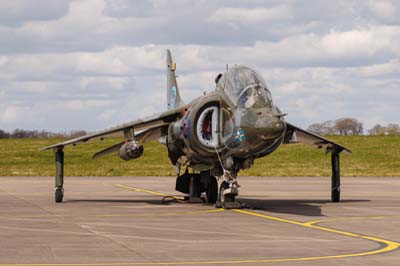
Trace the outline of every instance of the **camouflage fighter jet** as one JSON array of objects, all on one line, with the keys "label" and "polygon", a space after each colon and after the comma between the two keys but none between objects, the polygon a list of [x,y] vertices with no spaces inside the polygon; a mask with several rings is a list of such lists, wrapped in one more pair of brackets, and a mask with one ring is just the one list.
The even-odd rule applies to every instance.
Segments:
[{"label": "camouflage fighter jet", "polygon": [[[220,74],[215,78],[216,86],[215,91],[201,96],[186,104],[181,99],[175,74],[176,66],[171,57],[171,53],[167,49],[167,111],[155,116],[130,122],[119,126],[73,139],[43,148],[42,150],[54,149],[56,164],[55,191],[55,202],[61,202],[63,198],[64,157],[63,148],[68,145],[74,145],[97,138],[103,139],[107,135],[122,132],[124,137],[122,141],[93,155],[94,159],[110,153],[116,153],[124,160],[135,159],[143,155],[143,143],[150,140],[157,140],[167,148],[169,158],[177,173],[176,190],[186,194],[190,202],[198,202],[203,192],[208,203],[216,203],[216,207],[239,207],[236,197],[238,192],[237,176],[240,170],[252,167],[255,159],[265,156],[275,151],[281,144],[296,143],[305,143],[331,153],[332,170],[331,199],[337,203],[340,199],[340,177],[339,154],[343,151],[351,153],[349,149],[328,139],[295,126],[284,120],[284,115],[274,103],[270,92],[261,76],[255,71],[245,66],[236,66],[229,68],[224,74]],[[223,180],[218,188],[217,176],[221,176]]]}]

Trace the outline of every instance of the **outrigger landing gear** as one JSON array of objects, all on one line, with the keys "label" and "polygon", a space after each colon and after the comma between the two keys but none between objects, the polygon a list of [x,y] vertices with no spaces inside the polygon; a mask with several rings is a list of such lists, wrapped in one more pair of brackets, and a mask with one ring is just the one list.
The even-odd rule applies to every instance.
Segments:
[{"label": "outrigger landing gear", "polygon": [[341,190],[340,185],[340,155],[339,155],[342,150],[336,147],[333,147],[331,151],[331,161],[332,167],[331,188],[331,198],[332,202],[339,202],[340,200],[340,194]]},{"label": "outrigger landing gear", "polygon": [[62,202],[63,197],[64,193],[63,183],[64,175],[64,154],[62,146],[61,148],[56,148],[55,151],[55,163],[56,167],[55,184],[55,202],[60,203],[58,202]]}]

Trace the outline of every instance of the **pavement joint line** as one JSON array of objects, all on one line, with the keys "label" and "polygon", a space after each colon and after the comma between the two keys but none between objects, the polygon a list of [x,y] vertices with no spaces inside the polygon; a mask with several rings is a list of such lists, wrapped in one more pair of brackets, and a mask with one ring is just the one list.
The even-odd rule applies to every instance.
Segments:
[{"label": "pavement joint line", "polygon": [[[301,261],[309,261],[327,259],[334,259],[374,255],[394,251],[400,247],[400,243],[371,236],[366,236],[315,225],[316,223],[328,222],[336,220],[365,219],[369,219],[365,217],[333,218],[332,219],[320,220],[316,220],[305,222],[301,222],[263,214],[237,209],[232,209],[231,211],[247,215],[291,224],[313,229],[344,235],[351,237],[359,238],[369,240],[380,244],[380,248],[368,251],[356,253],[310,257],[287,258],[244,260],[197,261],[171,261],[163,262],[157,261],[153,262],[149,261],[143,262],[133,262],[87,263],[36,263],[20,264],[16,263],[8,264],[0,264],[0,266],[48,266],[52,265],[59,266],[103,266],[144,265],[199,265],[222,264],[247,264],[251,263],[255,264],[262,263],[280,262]],[[137,192],[144,192],[160,196],[166,196],[166,194],[160,192],[132,187],[119,184],[113,184],[116,186],[125,189]],[[372,217],[371,219],[376,219],[376,217]],[[385,216],[378,216],[382,218]]]},{"label": "pavement joint line", "polygon": [[[286,259],[282,261],[312,260],[321,259],[353,257],[371,255],[392,251],[400,247],[400,243],[396,242],[375,237],[368,236],[364,236],[350,232],[339,230],[329,228],[316,225],[314,224],[336,220],[342,220],[345,218],[337,218],[322,220],[317,220],[306,222],[300,222],[293,220],[286,219],[274,216],[260,214],[255,212],[251,212],[239,209],[233,209],[234,212],[255,216],[263,218],[291,224],[296,225],[327,232],[332,233],[343,235],[350,237],[360,238],[365,239],[386,245],[383,248],[379,248],[375,250],[364,252],[339,255],[326,256],[316,257],[300,258]],[[154,195],[158,195],[165,196],[166,194],[156,191],[131,187],[122,185],[119,184],[119,187],[134,189],[134,191],[146,192],[150,193]],[[383,216],[374,216],[373,218],[375,219]],[[277,262],[276,260],[272,260],[273,261]]]},{"label": "pavement joint line", "polygon": [[[303,258],[298,258],[279,260],[282,261],[313,260],[322,259],[338,258],[355,257],[360,256],[373,255],[387,252],[396,250],[400,247],[400,243],[376,237],[368,236],[357,234],[350,232],[339,230],[329,228],[315,225],[317,223],[328,222],[336,220],[344,220],[347,218],[337,218],[322,220],[317,220],[306,222],[300,222],[281,218],[247,211],[238,209],[234,209],[233,211],[239,213],[277,221],[293,224],[327,232],[339,234],[357,238],[365,239],[379,243],[384,245],[384,247],[369,251],[358,253],[345,254],[339,255],[326,256]],[[356,218],[363,219],[368,219],[365,217],[349,217],[348,221],[351,219],[355,220]],[[378,217],[383,218],[383,215]],[[375,219],[377,217],[372,217]]]},{"label": "pavement joint line", "polygon": [[127,215],[122,214],[118,214],[112,215],[114,214],[106,215],[94,215],[97,217],[121,217],[140,216],[160,216],[177,215],[192,214],[209,213],[220,212],[224,210],[225,209],[208,209],[210,210],[191,211],[173,212],[160,213],[150,214],[125,214]]}]

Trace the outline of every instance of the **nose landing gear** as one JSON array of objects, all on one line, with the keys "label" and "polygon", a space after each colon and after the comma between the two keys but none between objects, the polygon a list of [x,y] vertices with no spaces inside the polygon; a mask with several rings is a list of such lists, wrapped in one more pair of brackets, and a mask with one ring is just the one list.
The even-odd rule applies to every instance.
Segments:
[{"label": "nose landing gear", "polygon": [[216,208],[227,208],[225,209],[241,208],[241,204],[237,201],[236,202],[236,197],[239,193],[239,189],[237,189],[241,186],[238,184],[237,179],[230,174],[230,172],[225,170],[223,175],[224,179],[220,186],[218,197],[218,199],[215,205]]}]

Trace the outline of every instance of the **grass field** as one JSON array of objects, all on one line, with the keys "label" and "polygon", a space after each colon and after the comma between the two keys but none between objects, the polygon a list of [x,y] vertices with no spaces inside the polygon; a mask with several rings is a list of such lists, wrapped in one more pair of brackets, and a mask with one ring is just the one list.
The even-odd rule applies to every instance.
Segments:
[{"label": "grass field", "polygon": [[[95,160],[90,159],[92,155],[99,150],[117,143],[120,139],[109,138],[102,141],[95,141],[73,147],[65,147],[65,176],[148,176],[152,175],[161,176],[175,174],[167,156],[166,148],[156,142],[145,143],[144,148],[144,154],[141,158],[131,161],[123,161],[115,153]],[[350,148],[354,154],[342,154],[341,159],[342,175],[347,176],[400,176],[400,136],[351,136],[343,137],[333,136],[329,138]],[[257,160],[253,168],[240,173],[240,175],[263,176],[330,176],[330,156],[321,151],[310,147],[297,144],[282,145],[274,154]],[[0,139],[0,176],[54,176],[54,155],[52,151],[38,152],[39,148],[61,141],[61,139]]]}]

